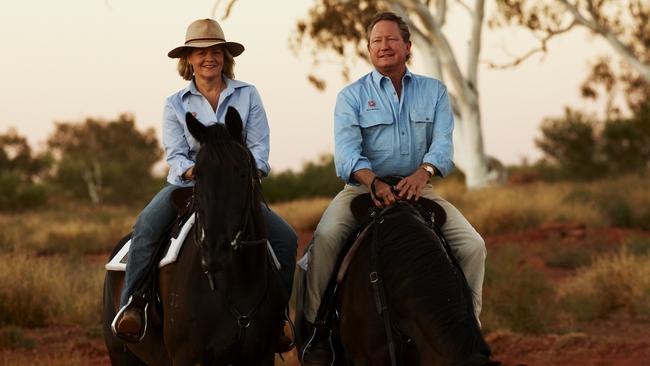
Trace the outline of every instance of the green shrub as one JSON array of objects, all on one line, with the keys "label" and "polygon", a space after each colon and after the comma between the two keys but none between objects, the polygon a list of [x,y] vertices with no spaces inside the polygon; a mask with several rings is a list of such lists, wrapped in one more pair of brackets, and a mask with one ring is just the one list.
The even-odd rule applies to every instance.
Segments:
[{"label": "green shrub", "polygon": [[47,196],[45,187],[42,185],[23,181],[18,175],[10,172],[0,172],[0,211],[18,211],[30,209],[42,206],[46,203]]}]

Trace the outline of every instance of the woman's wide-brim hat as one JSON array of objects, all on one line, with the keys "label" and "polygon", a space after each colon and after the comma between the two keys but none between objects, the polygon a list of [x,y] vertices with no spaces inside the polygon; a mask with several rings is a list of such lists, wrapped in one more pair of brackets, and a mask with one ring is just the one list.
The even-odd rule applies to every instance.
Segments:
[{"label": "woman's wide-brim hat", "polygon": [[214,19],[201,19],[193,22],[188,26],[185,39],[185,44],[175,48],[167,53],[170,58],[181,58],[186,52],[186,50],[193,48],[204,48],[222,44],[225,46],[233,57],[240,55],[245,49],[243,45],[239,43],[226,41],[224,33],[220,25]]}]

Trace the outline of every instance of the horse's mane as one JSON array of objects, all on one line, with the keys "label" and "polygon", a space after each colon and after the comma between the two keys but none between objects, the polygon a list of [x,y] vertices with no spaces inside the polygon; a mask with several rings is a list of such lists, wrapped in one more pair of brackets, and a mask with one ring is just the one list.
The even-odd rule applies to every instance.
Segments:
[{"label": "horse's mane", "polygon": [[384,214],[384,223],[379,225],[379,231],[376,239],[379,252],[378,269],[384,281],[389,304],[398,304],[410,301],[415,307],[422,322],[446,334],[442,339],[446,339],[450,336],[465,346],[465,350],[484,346],[478,327],[467,326],[474,322],[471,293],[461,270],[453,264],[453,259],[449,257],[432,229],[426,226],[414,207],[406,203],[402,203]]}]

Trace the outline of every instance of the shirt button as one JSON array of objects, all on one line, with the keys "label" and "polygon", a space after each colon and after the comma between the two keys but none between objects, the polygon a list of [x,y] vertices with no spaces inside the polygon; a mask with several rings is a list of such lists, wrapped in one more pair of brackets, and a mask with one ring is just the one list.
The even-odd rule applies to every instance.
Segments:
[{"label": "shirt button", "polygon": [[403,131],[400,133],[403,135],[405,135],[405,132]]}]

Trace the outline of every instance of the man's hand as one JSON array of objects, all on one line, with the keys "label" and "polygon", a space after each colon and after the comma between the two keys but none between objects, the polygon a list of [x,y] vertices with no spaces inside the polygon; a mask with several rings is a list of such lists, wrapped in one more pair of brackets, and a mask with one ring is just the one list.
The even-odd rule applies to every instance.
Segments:
[{"label": "man's hand", "polygon": [[396,202],[397,198],[392,191],[391,186],[375,178],[377,176],[369,169],[362,169],[353,173],[354,178],[359,182],[367,187],[372,193],[373,191],[372,185],[374,180],[374,191],[376,195],[371,194],[371,197],[375,205],[380,208],[390,205]]},{"label": "man's hand", "polygon": [[396,189],[399,191],[398,195],[399,199],[405,199],[409,200],[414,197],[417,201],[420,197],[422,190],[429,180],[430,176],[428,172],[421,168],[419,168],[409,176],[403,179],[396,185]]},{"label": "man's hand", "polygon": [[[390,205],[396,202],[397,199],[393,193],[391,186],[378,179],[374,180],[375,192],[376,196],[371,194],[374,203],[377,207],[382,208]],[[372,186],[371,191],[372,193]]]}]

